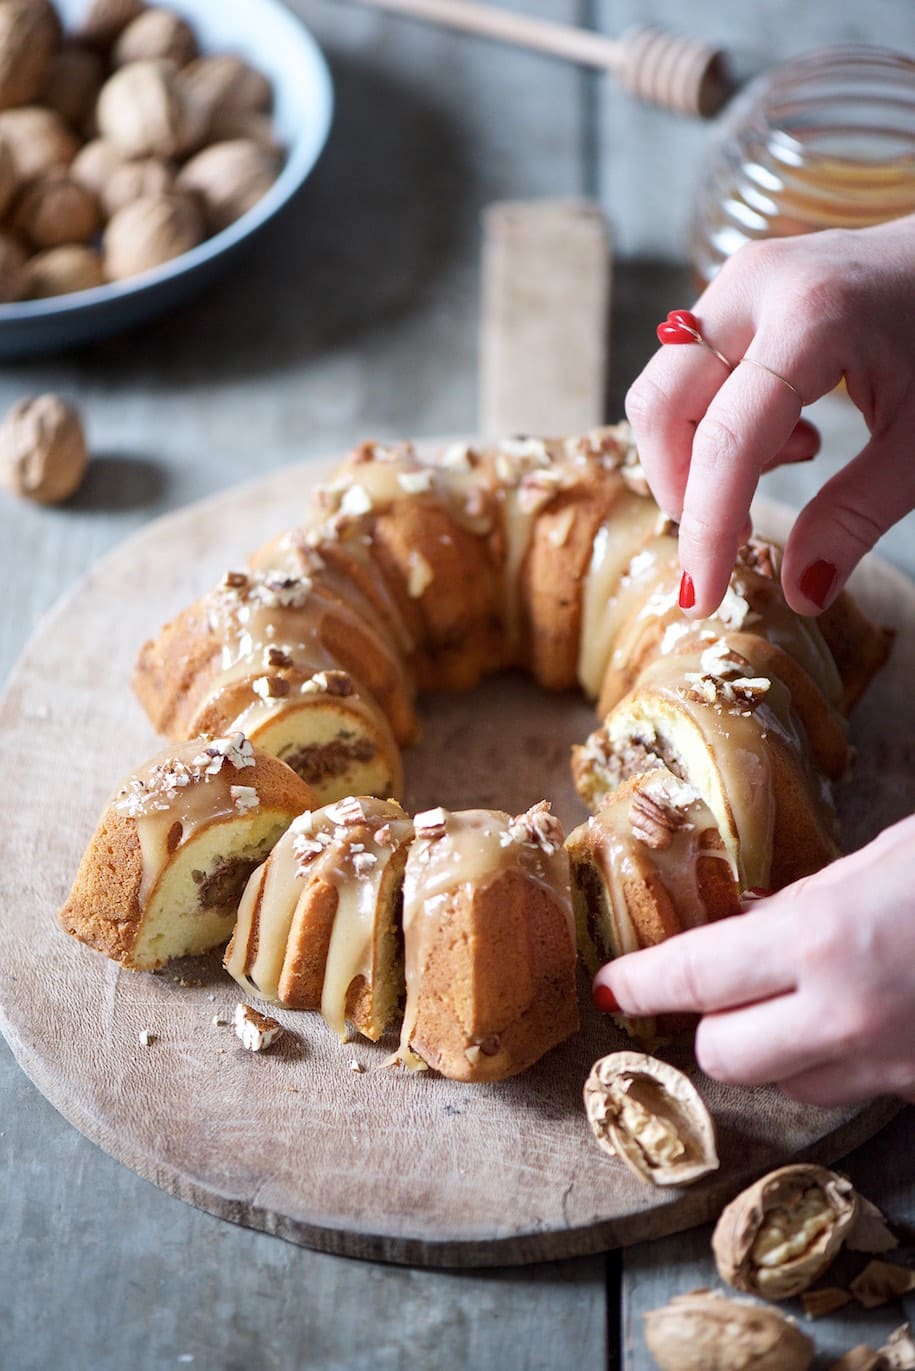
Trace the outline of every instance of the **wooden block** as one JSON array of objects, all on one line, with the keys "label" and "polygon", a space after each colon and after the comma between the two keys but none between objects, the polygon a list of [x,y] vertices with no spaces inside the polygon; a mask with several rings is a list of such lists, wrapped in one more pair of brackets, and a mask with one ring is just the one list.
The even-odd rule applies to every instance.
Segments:
[{"label": "wooden block", "polygon": [[590,201],[497,202],[484,212],[480,431],[490,437],[518,433],[546,435],[579,432],[604,420],[611,274],[609,238],[606,223],[598,206]]}]

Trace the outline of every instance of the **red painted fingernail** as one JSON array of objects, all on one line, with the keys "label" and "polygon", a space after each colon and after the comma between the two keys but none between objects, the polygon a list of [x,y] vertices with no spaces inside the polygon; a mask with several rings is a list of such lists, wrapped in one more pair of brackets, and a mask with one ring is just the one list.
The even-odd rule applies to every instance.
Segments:
[{"label": "red painted fingernail", "polygon": [[592,994],[593,1003],[600,1012],[607,1013],[617,1013],[620,1009],[618,1002],[610,989],[605,984],[599,984],[593,987]]},{"label": "red painted fingernail", "polygon": [[681,576],[679,592],[679,604],[682,609],[690,609],[694,607],[695,603],[695,591],[693,582],[691,577],[688,573],[684,571]]},{"label": "red painted fingernail", "polygon": [[837,578],[837,568],[830,562],[820,559],[808,566],[799,579],[798,585],[803,596],[821,609],[824,607]]}]

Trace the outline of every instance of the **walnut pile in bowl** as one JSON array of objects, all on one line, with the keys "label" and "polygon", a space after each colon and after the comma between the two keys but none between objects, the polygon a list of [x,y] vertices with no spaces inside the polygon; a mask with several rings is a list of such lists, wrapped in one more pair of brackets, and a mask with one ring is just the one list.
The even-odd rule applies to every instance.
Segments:
[{"label": "walnut pile in bowl", "polygon": [[165,265],[236,222],[268,192],[282,170],[285,153],[274,133],[271,111],[275,94],[269,78],[235,52],[202,51],[192,22],[175,11],[134,0],[89,0],[69,27],[50,0],[0,0],[0,304],[59,296],[133,278]]}]

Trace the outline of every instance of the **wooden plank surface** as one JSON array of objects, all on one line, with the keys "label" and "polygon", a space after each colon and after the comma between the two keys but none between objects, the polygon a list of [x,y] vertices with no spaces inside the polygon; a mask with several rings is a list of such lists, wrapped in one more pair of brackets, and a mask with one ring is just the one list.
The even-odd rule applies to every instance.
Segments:
[{"label": "wooden plank surface", "polygon": [[611,284],[611,259],[606,222],[597,204],[587,201],[527,200],[489,205],[484,215],[480,349],[481,394],[479,431],[486,436],[585,432],[604,420]]}]

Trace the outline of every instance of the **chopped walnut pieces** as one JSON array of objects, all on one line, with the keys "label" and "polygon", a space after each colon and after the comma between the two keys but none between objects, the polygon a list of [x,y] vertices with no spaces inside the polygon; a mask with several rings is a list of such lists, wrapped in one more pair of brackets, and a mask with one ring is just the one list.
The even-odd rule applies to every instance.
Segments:
[{"label": "chopped walnut pieces", "polygon": [[301,685],[300,690],[302,694],[321,693],[338,697],[346,697],[354,693],[354,688],[352,680],[348,673],[338,670],[326,670],[315,673]]},{"label": "chopped walnut pieces", "polygon": [[236,1007],[234,1019],[235,1031],[245,1049],[256,1052],[264,1050],[272,1045],[283,1033],[282,1027],[277,1020],[262,1014],[249,1005],[240,1002]]},{"label": "chopped walnut pieces", "polygon": [[723,679],[736,675],[744,675],[750,664],[747,659],[733,649],[725,638],[713,640],[710,646],[703,651],[700,658],[700,668],[703,673]]},{"label": "chopped walnut pieces", "polygon": [[370,512],[373,507],[371,496],[364,486],[357,484],[352,484],[344,491],[339,503],[340,512],[346,516],[358,517]]},{"label": "chopped walnut pieces", "polygon": [[236,769],[243,769],[255,765],[254,750],[251,744],[242,732],[236,732],[226,737],[212,739],[194,760],[192,765],[202,767],[205,775],[217,775],[226,760]]},{"label": "chopped walnut pieces", "polygon": [[439,465],[446,470],[457,473],[465,473],[471,471],[478,462],[478,455],[474,449],[467,444],[459,443],[453,443],[446,447],[441,453],[438,459]]},{"label": "chopped walnut pieces", "polygon": [[364,851],[354,851],[351,858],[353,870],[357,878],[366,878],[370,876],[378,864],[378,857],[372,852]]},{"label": "chopped walnut pieces", "polygon": [[167,810],[170,802],[176,798],[179,790],[200,778],[200,771],[190,768],[178,758],[169,758],[157,764],[145,780],[135,776],[129,779],[119,792],[114,802],[114,808],[119,812],[134,818],[154,812]]},{"label": "chopped walnut pieces", "polygon": [[736,631],[759,621],[761,616],[751,609],[749,601],[746,597],[746,587],[744,582],[735,577],[728,586],[725,595],[714,616],[720,620],[729,628]]},{"label": "chopped walnut pieces", "polygon": [[752,571],[759,575],[768,579],[776,579],[776,549],[770,544],[760,539],[752,538],[738,550],[737,567]]},{"label": "chopped walnut pieces", "polygon": [[298,609],[304,607],[312,591],[312,581],[307,577],[285,576],[275,573],[269,573],[252,585],[250,591],[251,598],[268,608],[287,608]]},{"label": "chopped walnut pieces", "polygon": [[685,822],[684,812],[669,801],[662,794],[654,795],[644,788],[634,792],[629,809],[629,820],[633,836],[649,849],[662,850],[670,846],[674,834]]},{"label": "chopped walnut pieces", "polygon": [[563,847],[564,836],[562,826],[558,818],[552,814],[550,801],[541,801],[524,813],[514,817],[508,825],[509,835],[517,842],[526,843],[540,848],[546,856],[552,856]]},{"label": "chopped walnut pieces", "polygon": [[818,1318],[831,1314],[851,1302],[852,1296],[848,1291],[837,1287],[826,1287],[803,1292],[800,1297],[806,1314],[811,1318]]},{"label": "chopped walnut pieces", "polygon": [[310,864],[332,844],[332,836],[325,832],[308,833],[300,832],[293,838],[292,853],[295,860],[298,874],[304,876],[307,872]]},{"label": "chopped walnut pieces", "polygon": [[251,687],[255,694],[265,701],[271,699],[282,698],[288,695],[290,691],[290,684],[284,677],[270,675],[264,675],[253,680]]},{"label": "chopped walnut pieces", "polygon": [[442,837],[446,833],[448,815],[446,810],[440,806],[430,810],[421,812],[415,815],[414,820],[415,833],[418,838],[432,839]]},{"label": "chopped walnut pieces", "polygon": [[273,645],[269,645],[266,650],[265,659],[268,666],[280,668],[289,667],[293,665],[293,659],[287,652],[280,648]]},{"label": "chopped walnut pieces", "polygon": [[398,473],[397,478],[398,485],[408,494],[418,494],[428,492],[434,485],[434,474],[431,469],[425,468],[418,470]]},{"label": "chopped walnut pieces", "polygon": [[222,587],[233,589],[242,589],[248,585],[248,575],[244,571],[236,570],[227,570],[224,574],[222,582]]},{"label": "chopped walnut pieces", "polygon": [[771,681],[764,677],[735,677],[731,679],[724,679],[716,675],[686,672],[683,677],[687,688],[679,687],[679,693],[686,699],[717,706],[740,706],[751,710],[759,704],[771,687]]},{"label": "chopped walnut pieces", "polygon": [[871,1260],[857,1277],[850,1282],[849,1289],[860,1304],[866,1308],[873,1308],[896,1299],[915,1290],[915,1272],[898,1265],[879,1260]]},{"label": "chopped walnut pieces", "polygon": [[240,813],[246,813],[258,808],[261,803],[256,789],[251,786],[232,785],[230,789],[230,796],[234,804],[235,809]]},{"label": "chopped walnut pieces", "polygon": [[348,796],[327,807],[324,812],[331,822],[344,826],[350,826],[364,823],[367,818],[364,805],[358,796]]}]

